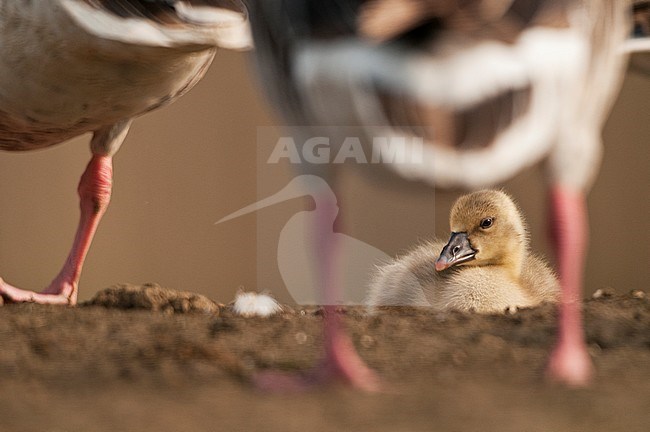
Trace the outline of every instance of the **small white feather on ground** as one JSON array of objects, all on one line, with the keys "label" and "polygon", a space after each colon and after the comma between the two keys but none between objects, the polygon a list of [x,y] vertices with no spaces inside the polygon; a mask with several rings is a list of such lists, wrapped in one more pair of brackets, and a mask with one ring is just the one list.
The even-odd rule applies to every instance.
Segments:
[{"label": "small white feather on ground", "polygon": [[256,316],[261,317],[268,317],[273,315],[282,311],[282,306],[273,298],[267,294],[260,294],[253,292],[247,292],[239,291],[232,306],[233,312],[237,315],[245,317],[252,317]]}]

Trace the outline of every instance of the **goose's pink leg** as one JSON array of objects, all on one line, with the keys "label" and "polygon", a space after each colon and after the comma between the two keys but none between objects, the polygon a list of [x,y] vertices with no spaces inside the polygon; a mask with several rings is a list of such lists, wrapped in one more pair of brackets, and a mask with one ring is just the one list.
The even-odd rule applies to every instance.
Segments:
[{"label": "goose's pink leg", "polygon": [[46,289],[39,293],[31,291],[20,289],[6,283],[0,279],[0,295],[10,302],[33,302],[47,304],[77,304],[78,285],[83,263],[100,220],[106,210],[110,199],[112,182],[112,156],[94,155],[81,178],[78,190],[80,198],[81,217],[71,251],[61,271]]},{"label": "goose's pink leg", "polygon": [[379,391],[379,380],[375,372],[370,369],[360,357],[345,330],[334,305],[341,297],[338,283],[335,277],[337,267],[334,262],[337,250],[336,237],[333,232],[332,221],[338,212],[338,208],[335,203],[326,199],[320,200],[316,198],[317,205],[315,210],[316,216],[317,243],[316,256],[320,282],[319,286],[323,291],[323,297],[325,302],[323,322],[325,355],[319,364],[313,369],[305,374],[292,374],[273,372],[262,373],[255,377],[255,383],[261,390],[278,391],[302,391],[317,385],[325,384],[336,381],[341,381],[361,390],[370,391]]},{"label": "goose's pink leg", "polygon": [[559,307],[558,339],[551,356],[547,371],[548,376],[553,380],[575,387],[587,385],[592,375],[592,364],[585,344],[581,306],[582,282],[588,233],[585,197],[583,193],[556,186],[551,192],[553,233],[561,285],[561,299]]},{"label": "goose's pink leg", "polygon": [[322,381],[341,380],[361,390],[372,392],[380,390],[380,380],[374,371],[368,367],[358,354],[351,340],[344,329],[339,316],[331,305],[325,308],[324,325],[325,347],[325,357],[315,372],[320,376]]}]

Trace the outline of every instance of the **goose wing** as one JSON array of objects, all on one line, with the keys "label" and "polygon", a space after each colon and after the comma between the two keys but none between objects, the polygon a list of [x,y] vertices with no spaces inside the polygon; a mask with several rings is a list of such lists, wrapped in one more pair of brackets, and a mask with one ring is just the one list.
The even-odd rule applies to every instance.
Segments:
[{"label": "goose wing", "polygon": [[249,49],[252,45],[247,10],[241,0],[58,0],[64,10],[79,27],[100,38],[136,45],[196,49],[213,46],[235,49]]}]

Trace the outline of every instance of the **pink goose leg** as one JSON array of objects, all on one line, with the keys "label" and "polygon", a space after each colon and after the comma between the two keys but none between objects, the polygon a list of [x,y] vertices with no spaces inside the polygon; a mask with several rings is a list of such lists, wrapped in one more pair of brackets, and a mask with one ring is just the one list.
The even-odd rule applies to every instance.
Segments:
[{"label": "pink goose leg", "polygon": [[371,392],[379,391],[381,387],[379,378],[373,370],[368,367],[358,354],[351,340],[344,329],[339,316],[333,306],[326,306],[324,318],[325,356],[321,363],[314,372],[321,382],[340,380],[360,390]]},{"label": "pink goose leg", "polygon": [[361,390],[372,392],[380,390],[380,381],[374,371],[368,367],[358,354],[351,340],[344,329],[341,319],[334,306],[340,298],[340,292],[337,281],[334,276],[337,268],[335,260],[337,250],[336,237],[332,231],[332,221],[336,216],[338,209],[337,204],[326,199],[320,200],[316,196],[316,224],[314,228],[317,232],[316,256],[320,282],[318,286],[322,289],[325,302],[323,322],[325,355],[319,364],[305,375],[271,372],[265,372],[258,375],[254,379],[256,386],[262,390],[271,391],[303,391],[315,386],[337,381],[341,381]]},{"label": "pink goose leg", "polygon": [[112,156],[94,155],[81,178],[78,190],[80,201],[81,216],[71,251],[62,269],[48,287],[40,293],[20,289],[6,283],[0,278],[0,295],[10,302],[33,302],[47,304],[77,304],[78,285],[83,263],[100,220],[105,212],[110,200],[112,181]]},{"label": "pink goose leg", "polygon": [[588,236],[587,218],[585,198],[583,193],[556,186],[551,190],[553,233],[562,291],[559,312],[558,340],[550,358],[547,373],[550,379],[574,387],[586,386],[592,375],[592,365],[585,343],[581,308],[582,280]]},{"label": "pink goose leg", "polygon": [[321,363],[314,372],[320,381],[341,380],[361,390],[368,391],[379,391],[380,384],[377,375],[364,362],[360,357],[345,330],[340,316],[333,305],[337,303],[341,298],[338,280],[334,276],[338,267],[334,261],[338,250],[337,237],[332,235],[332,229],[326,221],[332,220],[338,212],[338,208],[335,202],[324,202],[317,207],[318,252],[317,256],[320,266],[320,271],[321,286],[324,292],[324,298],[327,304],[324,308],[324,334],[325,356]]}]

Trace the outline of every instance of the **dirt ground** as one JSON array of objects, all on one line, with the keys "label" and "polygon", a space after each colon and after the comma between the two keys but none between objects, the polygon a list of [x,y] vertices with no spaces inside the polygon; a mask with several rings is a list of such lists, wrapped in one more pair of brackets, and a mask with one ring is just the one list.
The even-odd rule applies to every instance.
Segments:
[{"label": "dirt ground", "polygon": [[382,376],[387,390],[379,394],[364,394],[336,384],[301,394],[269,394],[256,391],[247,381],[254,372],[268,368],[292,370],[309,368],[319,356],[321,312],[316,308],[292,310],[267,319],[235,317],[229,308],[198,295],[167,290],[154,285],[120,286],[99,293],[93,300],[77,307],[54,307],[29,304],[0,306],[0,431],[279,431],[604,431],[647,432],[650,428],[650,298],[641,290],[621,296],[605,295],[585,301],[588,344],[597,372],[593,387],[572,391],[543,381],[544,362],[554,337],[555,310],[551,305],[499,317],[405,309],[384,310],[372,317],[357,309],[341,310],[360,353]]}]

